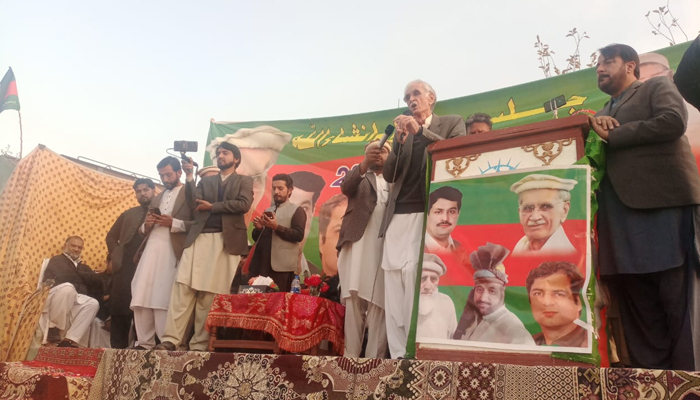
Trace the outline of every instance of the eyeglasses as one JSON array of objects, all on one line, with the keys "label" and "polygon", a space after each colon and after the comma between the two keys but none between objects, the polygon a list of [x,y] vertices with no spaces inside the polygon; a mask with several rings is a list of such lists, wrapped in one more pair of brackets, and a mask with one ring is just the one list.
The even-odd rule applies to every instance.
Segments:
[{"label": "eyeglasses", "polygon": [[543,203],[536,206],[532,205],[520,206],[518,211],[523,214],[532,214],[536,208],[539,212],[543,213],[552,211],[557,204],[561,204],[564,201],[553,203]]}]

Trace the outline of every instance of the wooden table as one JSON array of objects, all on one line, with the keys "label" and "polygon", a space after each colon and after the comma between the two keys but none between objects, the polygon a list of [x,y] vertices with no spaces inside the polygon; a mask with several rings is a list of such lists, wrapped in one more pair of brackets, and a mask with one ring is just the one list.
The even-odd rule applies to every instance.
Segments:
[{"label": "wooden table", "polygon": [[[331,342],[333,354],[342,355],[344,346],[344,324],[345,306],[320,297],[282,292],[268,293],[225,295],[216,295],[204,326],[210,334],[209,351],[227,348],[265,350],[278,354],[282,351],[294,353],[302,353],[319,354],[318,345],[324,340]],[[275,340],[233,340],[217,337],[217,332],[222,328],[237,328],[253,331],[266,332],[272,336]]]}]

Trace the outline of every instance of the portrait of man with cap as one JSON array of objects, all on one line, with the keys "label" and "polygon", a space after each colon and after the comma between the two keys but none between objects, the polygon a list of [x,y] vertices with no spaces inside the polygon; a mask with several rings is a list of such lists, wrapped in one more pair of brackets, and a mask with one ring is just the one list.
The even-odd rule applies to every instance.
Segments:
[{"label": "portrait of man with cap", "polygon": [[456,312],[454,304],[450,297],[438,291],[439,280],[446,272],[446,266],[439,256],[435,254],[425,253],[423,257],[419,303],[419,311],[417,323],[417,337],[444,339],[451,339],[457,326]]},{"label": "portrait of man with cap", "polygon": [[535,345],[533,338],[516,315],[505,307],[505,289],[508,282],[508,278],[503,262],[510,252],[506,247],[496,244],[488,243],[470,254],[470,261],[475,271],[474,276],[474,287],[471,291],[453,338],[458,340],[527,345]]},{"label": "portrait of man with cap", "polygon": [[518,255],[569,254],[575,253],[576,249],[567,237],[562,224],[566,219],[570,208],[571,191],[578,182],[572,179],[566,179],[544,174],[530,174],[512,185],[510,190],[518,195],[518,205],[519,219],[525,234],[514,247],[513,254]]}]

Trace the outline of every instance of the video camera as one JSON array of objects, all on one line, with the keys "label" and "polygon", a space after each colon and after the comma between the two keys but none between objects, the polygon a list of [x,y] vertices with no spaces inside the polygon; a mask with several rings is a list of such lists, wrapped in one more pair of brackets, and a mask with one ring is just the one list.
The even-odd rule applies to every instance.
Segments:
[{"label": "video camera", "polygon": [[[186,152],[198,152],[198,142],[194,141],[187,141],[181,140],[183,141],[174,141],[173,150],[177,152],[180,152],[182,160],[189,162],[191,160],[186,156]],[[196,167],[198,167],[198,164],[192,160],[192,164]]]}]

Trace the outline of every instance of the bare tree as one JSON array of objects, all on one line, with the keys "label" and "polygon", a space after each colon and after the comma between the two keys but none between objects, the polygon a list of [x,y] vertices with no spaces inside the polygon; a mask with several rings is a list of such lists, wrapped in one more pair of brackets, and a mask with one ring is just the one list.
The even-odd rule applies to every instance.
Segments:
[{"label": "bare tree", "polygon": [[[575,27],[567,33],[566,37],[571,37],[574,42],[574,52],[565,60],[567,64],[565,68],[561,70],[557,67],[553,55],[556,53],[550,49],[549,45],[541,41],[540,36],[537,34],[537,40],[534,46],[537,50],[539,66],[546,78],[551,77],[553,72],[555,75],[559,75],[577,71],[581,69],[581,63],[580,54],[581,44],[584,39],[590,39],[585,31],[581,33]],[[590,55],[589,63],[585,65],[590,68],[595,64],[596,56],[596,51]]]},{"label": "bare tree", "polygon": [[[661,6],[657,9],[647,12],[645,16],[648,22],[653,29],[651,33],[656,36],[659,35],[668,40],[670,45],[676,45],[676,38],[673,33],[675,27],[685,37],[685,41],[689,41],[688,37],[678,22],[678,18],[673,15],[670,8],[670,0],[667,0],[666,6]],[[650,17],[652,13],[656,15],[657,20],[658,18],[658,22],[655,26]]]}]

